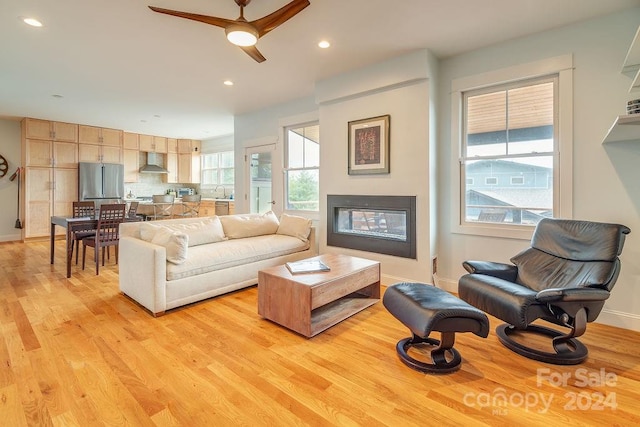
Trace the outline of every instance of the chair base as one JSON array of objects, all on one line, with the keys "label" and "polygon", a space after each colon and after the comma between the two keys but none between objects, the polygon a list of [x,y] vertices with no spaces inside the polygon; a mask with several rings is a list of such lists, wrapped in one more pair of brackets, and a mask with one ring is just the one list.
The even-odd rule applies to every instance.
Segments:
[{"label": "chair base", "polygon": [[[396,346],[396,350],[400,359],[404,364],[413,369],[421,372],[435,374],[441,373],[443,374],[457,371],[461,365],[461,357],[459,352],[454,348],[450,346],[441,344],[441,341],[431,338],[424,338],[414,335],[413,337],[406,338],[399,341]],[[408,355],[408,350],[414,345],[427,344],[437,347],[430,352],[433,363],[428,363],[417,360]],[[447,354],[451,357],[451,361],[447,361]],[[443,342],[450,341],[443,338]]]},{"label": "chair base", "polygon": [[[570,338],[558,331],[545,327],[534,325],[530,325],[525,329],[519,330],[508,324],[501,324],[496,329],[496,333],[501,343],[509,349],[522,356],[535,360],[547,363],[559,365],[573,365],[582,363],[587,357],[588,353],[587,347],[575,338]],[[553,338],[553,342],[555,353],[537,350],[526,346],[514,340],[510,335],[515,332],[528,332],[538,334],[547,337]]]}]

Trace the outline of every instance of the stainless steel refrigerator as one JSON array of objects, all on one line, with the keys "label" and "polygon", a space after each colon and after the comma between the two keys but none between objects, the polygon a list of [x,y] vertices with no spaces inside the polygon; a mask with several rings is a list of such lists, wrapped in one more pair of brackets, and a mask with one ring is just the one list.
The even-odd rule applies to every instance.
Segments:
[{"label": "stainless steel refrigerator", "polygon": [[120,164],[96,163],[90,163],[80,162],[79,167],[78,180],[79,200],[94,200],[96,203],[96,207],[104,203],[113,203],[120,202],[124,197],[124,166]]}]

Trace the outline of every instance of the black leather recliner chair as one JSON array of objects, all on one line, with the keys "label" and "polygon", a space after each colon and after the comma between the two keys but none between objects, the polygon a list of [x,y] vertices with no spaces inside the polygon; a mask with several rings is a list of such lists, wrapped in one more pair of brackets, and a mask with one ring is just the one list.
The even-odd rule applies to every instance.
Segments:
[{"label": "black leather recliner chair", "polygon": [[[580,363],[586,359],[588,350],[577,338],[585,332],[587,323],[597,318],[617,279],[620,271],[620,261],[618,257],[622,251],[626,235],[631,230],[623,225],[560,219],[543,219],[538,224],[532,237],[531,247],[511,258],[513,265],[486,261],[466,261],[462,264],[469,273],[459,279],[459,297],[472,305],[506,322],[496,328],[496,332],[500,341],[511,350],[526,357],[548,363],[567,365]],[[552,338],[554,352],[533,348],[514,336],[517,330],[532,332]],[[537,319],[541,319],[571,329],[566,334],[550,328],[530,324]]]}]

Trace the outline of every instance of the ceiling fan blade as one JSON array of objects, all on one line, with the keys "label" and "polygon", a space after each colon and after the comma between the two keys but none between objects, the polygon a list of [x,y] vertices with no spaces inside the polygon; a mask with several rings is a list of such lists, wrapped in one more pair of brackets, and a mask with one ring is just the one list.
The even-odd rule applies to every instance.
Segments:
[{"label": "ceiling fan blade", "polygon": [[272,30],[285,22],[297,14],[311,4],[309,0],[294,0],[276,11],[259,19],[249,22],[257,29],[260,38]]},{"label": "ceiling fan blade", "polygon": [[147,6],[155,12],[171,15],[205,23],[223,28],[224,28],[231,24],[233,24],[237,21],[222,18],[209,16],[190,13],[166,9],[156,7],[152,6]]},{"label": "ceiling fan blade", "polygon": [[238,46],[252,58],[259,63],[264,62],[266,59],[258,50],[255,46]]}]

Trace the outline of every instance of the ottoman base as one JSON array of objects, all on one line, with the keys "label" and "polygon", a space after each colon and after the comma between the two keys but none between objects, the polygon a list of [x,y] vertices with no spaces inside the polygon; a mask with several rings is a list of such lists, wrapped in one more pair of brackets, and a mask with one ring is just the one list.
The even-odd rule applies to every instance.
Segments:
[{"label": "ottoman base", "polygon": [[[459,352],[453,348],[456,332],[471,332],[481,337],[488,337],[489,322],[485,313],[441,289],[421,283],[398,283],[387,288],[383,298],[383,304],[392,315],[410,329],[412,337],[403,339],[397,343],[396,350],[402,362],[413,369],[427,373],[449,373],[459,369],[462,360]],[[426,345],[434,347],[430,352],[431,363],[420,361],[410,356],[407,352],[413,347],[417,348]],[[441,333],[441,341],[428,336],[434,331]]]}]

